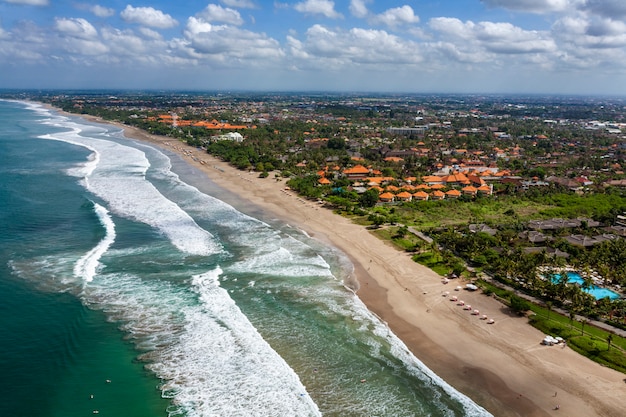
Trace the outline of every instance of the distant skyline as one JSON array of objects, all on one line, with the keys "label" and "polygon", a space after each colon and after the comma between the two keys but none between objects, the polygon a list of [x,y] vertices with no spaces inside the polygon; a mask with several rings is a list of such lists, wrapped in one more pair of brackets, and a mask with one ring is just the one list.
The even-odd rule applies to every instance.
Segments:
[{"label": "distant skyline", "polygon": [[77,0],[0,0],[0,88],[245,90],[272,91],[347,91],[425,93],[526,93],[539,94],[626,95],[626,0],[442,0],[438,1],[352,0],[307,0],[285,1],[242,0],[196,1],[102,1],[95,3]]}]

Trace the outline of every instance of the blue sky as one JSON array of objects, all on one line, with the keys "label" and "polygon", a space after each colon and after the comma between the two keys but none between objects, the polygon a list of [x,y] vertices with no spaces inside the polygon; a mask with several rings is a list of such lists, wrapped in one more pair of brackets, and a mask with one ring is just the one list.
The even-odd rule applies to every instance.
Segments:
[{"label": "blue sky", "polygon": [[265,0],[165,1],[0,0],[0,88],[88,88],[301,91],[508,93],[591,94],[626,95],[626,0],[335,0]]}]

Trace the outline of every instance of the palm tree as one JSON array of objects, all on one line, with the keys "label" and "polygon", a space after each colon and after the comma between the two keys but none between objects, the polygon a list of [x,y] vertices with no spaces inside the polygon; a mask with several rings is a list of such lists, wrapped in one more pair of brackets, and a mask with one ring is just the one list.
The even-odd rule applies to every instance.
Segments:
[{"label": "palm tree", "polygon": [[551,301],[547,301],[545,304],[546,307],[548,312],[547,317],[548,322],[550,319],[550,313],[552,309],[553,305]]},{"label": "palm tree", "polygon": [[567,276],[565,273],[561,273],[559,277],[558,281],[556,284],[556,294],[558,298],[562,301],[566,298],[567,298],[568,292],[568,287],[575,287],[573,286],[568,286],[567,280],[568,280]]},{"label": "palm tree", "polygon": [[584,328],[588,321],[586,318],[583,318],[580,320],[581,324],[581,335],[584,335]]}]

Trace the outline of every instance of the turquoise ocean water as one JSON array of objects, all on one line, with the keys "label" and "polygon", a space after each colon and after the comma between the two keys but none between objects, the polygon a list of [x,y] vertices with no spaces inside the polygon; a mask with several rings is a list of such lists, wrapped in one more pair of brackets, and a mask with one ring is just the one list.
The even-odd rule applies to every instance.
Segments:
[{"label": "turquoise ocean water", "polygon": [[345,256],[284,224],[260,220],[253,209],[225,204],[226,194],[175,156],[124,138],[119,129],[61,115],[32,103],[0,101],[0,366],[0,416],[25,417],[71,417],[92,414],[131,417],[176,416],[486,416],[490,414],[431,373],[341,282],[352,269]]}]

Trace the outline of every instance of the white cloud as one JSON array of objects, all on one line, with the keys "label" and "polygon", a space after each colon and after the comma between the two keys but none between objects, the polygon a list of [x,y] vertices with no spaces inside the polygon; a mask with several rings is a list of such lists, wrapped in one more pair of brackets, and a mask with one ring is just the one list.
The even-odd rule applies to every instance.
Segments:
[{"label": "white cloud", "polygon": [[458,44],[450,42],[439,41],[430,45],[431,51],[433,54],[433,58],[432,62],[437,63],[440,68],[442,63],[451,60],[456,62],[473,64],[487,61],[493,59],[493,55],[482,50],[479,50],[465,46],[460,48]]},{"label": "white cloud", "polygon": [[224,8],[218,5],[213,4],[209,4],[203,11],[197,14],[197,16],[209,22],[215,21],[222,22],[238,26],[244,23],[239,12],[233,9],[229,8]]},{"label": "white cloud", "polygon": [[[55,45],[55,49],[58,54],[58,56],[67,61],[79,62],[83,64],[91,65],[95,62],[108,59],[104,55],[109,52],[109,48],[105,44],[98,40],[92,40],[66,37],[57,40],[57,45]],[[61,51],[58,50],[60,47]]]},{"label": "white cloud", "polygon": [[586,0],[580,9],[587,10],[598,15],[605,17],[616,19],[621,19],[626,18],[626,1],[622,0]]},{"label": "white cloud", "polygon": [[115,10],[113,9],[98,5],[93,5],[95,6],[91,6],[89,10],[95,15],[99,17],[109,17],[114,15],[115,14]]},{"label": "white cloud", "polygon": [[405,5],[401,7],[393,8],[389,9],[382,13],[372,18],[372,22],[377,23],[383,24],[392,28],[394,28],[401,25],[419,23],[419,17],[415,15],[413,10],[409,5]]},{"label": "white cloud", "polygon": [[343,16],[339,13],[334,10],[334,2],[330,0],[305,0],[305,1],[298,3],[294,5],[294,9],[299,12],[311,15],[321,15],[333,19],[342,18]]},{"label": "white cloud", "polygon": [[61,34],[64,36],[68,36],[83,39],[92,39],[97,38],[98,34],[97,30],[87,20],[80,18],[56,18],[54,28]]},{"label": "white cloud", "polygon": [[204,32],[210,32],[214,30],[218,30],[210,23],[198,18],[193,17],[189,17],[184,33],[187,38],[193,38],[197,35]]},{"label": "white cloud", "polygon": [[220,0],[221,2],[222,3],[229,7],[240,8],[248,8],[252,9],[257,7],[252,0]]},{"label": "white cloud", "polygon": [[49,0],[2,0],[7,3],[24,5],[41,6],[46,6],[49,4]]},{"label": "white cloud", "polygon": [[614,36],[623,36],[626,32],[626,24],[621,21],[612,20],[608,19],[600,19],[602,20],[595,19],[589,23],[586,33],[591,36],[601,37]]},{"label": "white cloud", "polygon": [[169,15],[162,12],[151,7],[138,7],[136,8],[128,4],[125,9],[120,14],[123,20],[130,23],[136,23],[144,26],[162,29],[167,29],[175,26],[179,23]]},{"label": "white cloud", "polygon": [[287,37],[291,55],[295,58],[308,60],[306,67],[319,67],[339,69],[355,65],[379,65],[383,68],[387,65],[415,64],[421,61],[420,48],[418,44],[405,40],[381,30],[354,28],[346,31],[329,29],[321,25],[317,24],[308,29],[305,35],[305,40],[301,41],[292,36]]},{"label": "white cloud", "polygon": [[430,28],[440,33],[445,37],[459,38],[465,40],[470,40],[472,37],[472,32],[474,25],[474,23],[470,21],[464,23],[460,20],[456,18],[440,17],[438,18],[434,18],[429,21]]},{"label": "white cloud", "polygon": [[87,20],[80,18],[56,18],[54,26],[56,36],[52,36],[44,41],[39,46],[44,48],[47,46],[51,50],[47,52],[61,50],[58,56],[66,56],[66,59],[81,59],[84,57],[91,57],[105,54],[109,51],[108,47],[99,40],[97,31]]},{"label": "white cloud", "polygon": [[132,31],[128,30],[123,31],[118,29],[108,28],[103,30],[102,35],[102,39],[109,45],[111,53],[116,56],[136,56],[151,55],[146,53],[148,48],[144,40],[133,33]]},{"label": "white cloud", "polygon": [[358,18],[364,18],[368,16],[369,12],[367,8],[366,4],[372,0],[351,0],[350,4],[349,9],[352,15]]},{"label": "white cloud", "polygon": [[158,32],[154,30],[144,27],[139,27],[138,32],[142,34],[145,38],[149,39],[158,40],[162,40],[162,35]]},{"label": "white cloud", "polygon": [[[235,27],[229,27],[222,25],[214,25],[200,18],[190,17],[184,30],[185,40],[175,42],[176,48],[181,55],[191,57],[200,61],[205,61],[222,66],[231,66],[243,61],[249,62],[254,61],[255,65],[264,66],[270,65],[285,54],[278,41],[263,34],[240,29]],[[262,62],[267,59],[273,62]]]},{"label": "white cloud", "polygon": [[548,32],[540,31],[527,31],[508,23],[481,22],[475,23],[471,21],[463,22],[455,18],[433,18],[429,23],[430,27],[441,34],[444,39],[448,39],[459,47],[470,45],[491,52],[501,54],[545,53],[557,50],[556,44]]},{"label": "white cloud", "polygon": [[560,12],[570,10],[580,3],[586,0],[481,0],[489,7],[497,7],[512,10],[533,13],[541,13]]},{"label": "white cloud", "polygon": [[554,24],[552,29],[555,37],[569,54],[578,56],[585,51],[596,51],[599,49],[609,49],[622,48],[626,47],[626,25],[624,22],[607,19],[600,19],[596,18],[590,19],[583,17],[564,17]]}]

